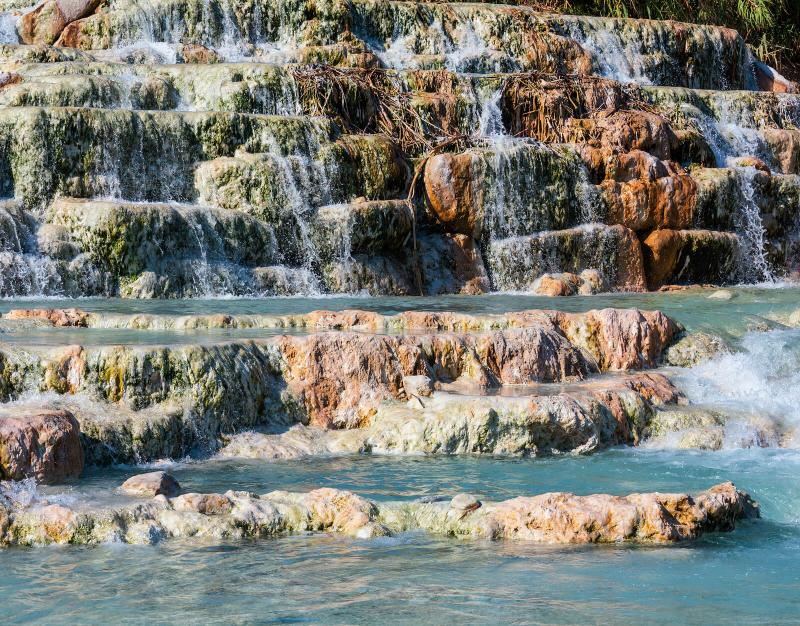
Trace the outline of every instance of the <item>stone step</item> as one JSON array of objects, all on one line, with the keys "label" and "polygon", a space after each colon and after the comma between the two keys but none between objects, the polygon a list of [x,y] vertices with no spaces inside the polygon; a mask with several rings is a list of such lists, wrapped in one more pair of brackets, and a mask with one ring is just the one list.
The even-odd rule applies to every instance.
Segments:
[{"label": "stone step", "polygon": [[337,331],[204,345],[131,347],[113,346],[20,349],[3,346],[0,352],[4,375],[0,381],[0,393],[5,402],[33,389],[64,394],[65,403],[87,396],[100,403],[123,404],[127,409],[119,421],[107,420],[90,429],[82,422],[82,431],[96,438],[95,446],[116,448],[115,462],[146,461],[161,457],[167,444],[171,457],[178,448],[186,452],[199,443],[213,444],[218,436],[257,426],[304,422],[323,427],[352,428],[362,424],[383,401],[408,400],[410,390],[419,389],[419,375],[429,378],[429,384],[453,384],[473,388],[569,381],[602,371],[623,371],[656,365],[662,352],[676,339],[682,328],[658,312],[608,309],[581,314],[529,312],[525,327],[500,329],[485,333],[455,332],[398,335]]},{"label": "stone step", "polygon": [[747,264],[752,261],[745,252],[746,248],[740,237],[733,233],[699,230],[665,230],[654,230],[642,243],[643,256],[650,289],[657,289],[665,284],[729,284],[741,280],[746,282],[749,269]]},{"label": "stone step", "polygon": [[614,290],[643,291],[647,289],[645,269],[639,240],[634,232],[620,225],[612,226],[597,224],[589,224],[562,230],[545,231],[523,236],[492,240],[487,243],[486,264],[491,277],[493,288],[500,291],[533,291],[537,279],[545,274],[567,272],[577,275],[586,270],[598,270],[607,284]]},{"label": "stone step", "polygon": [[168,539],[180,540],[184,546],[208,544],[209,538],[223,538],[227,541],[325,532],[326,542],[337,536],[361,542],[371,539],[425,533],[440,537],[488,541],[509,540],[518,548],[526,544],[652,544],[660,546],[696,539],[706,533],[732,532],[738,522],[760,517],[760,507],[751,496],[728,481],[692,495],[685,493],[641,493],[624,496],[603,494],[580,496],[564,492],[522,496],[499,502],[482,502],[470,494],[460,494],[442,501],[373,501],[348,491],[327,487],[304,493],[275,491],[261,495],[232,489],[224,493],[189,493],[169,498],[164,495],[131,503],[89,504],[71,501],[66,505],[49,503],[36,498],[27,503],[3,503],[0,508],[8,530],[0,542],[4,546],[101,545],[113,542],[117,544],[152,545]]},{"label": "stone step", "polygon": [[[417,72],[405,70],[380,74],[378,82],[403,95],[405,115],[397,102],[390,113],[418,125],[433,144],[443,132],[470,135],[482,131],[494,103],[499,125],[513,135],[525,135],[544,141],[584,141],[605,128],[596,118],[608,107],[640,109],[653,106],[671,123],[674,158],[681,161],[697,161],[709,165],[724,165],[726,156],[758,156],[783,173],[798,172],[800,157],[800,98],[794,95],[759,92],[717,92],[663,87],[632,90],[612,81],[588,79],[567,82],[557,76],[507,75],[474,76],[450,72]],[[0,106],[75,106],[169,110],[233,111],[244,113],[288,115],[300,112],[317,113],[322,110],[356,132],[379,130],[380,100],[367,75],[359,70],[341,71],[334,75],[297,66],[275,66],[253,63],[229,63],[206,65],[135,65],[94,62],[9,66],[8,83],[0,92]]]},{"label": "stone step", "polygon": [[229,113],[152,112],[99,109],[41,108],[0,108],[0,170],[3,174],[1,194],[21,200],[28,209],[42,211],[56,194],[75,197],[107,196],[138,200],[191,202],[195,198],[194,169],[198,162],[233,154],[237,149],[314,158],[337,137],[335,124],[321,118],[260,116]]},{"label": "stone step", "polygon": [[57,198],[48,210],[48,223],[63,227],[66,234],[79,251],[87,254],[98,267],[119,277],[126,277],[138,274],[146,270],[163,270],[176,260],[189,259],[249,266],[269,265],[275,262],[277,243],[274,232],[270,226],[241,212],[217,209],[195,205],[162,204]]},{"label": "stone step", "polygon": [[382,135],[343,135],[336,142],[322,146],[315,156],[299,153],[286,156],[275,150],[261,152],[240,150],[229,156],[224,156],[198,164],[195,174],[195,186],[200,201],[216,206],[244,211],[271,223],[306,221],[313,210],[320,206],[345,202],[361,197],[371,201],[405,196],[411,173],[409,164],[393,141]]},{"label": "stone step", "polygon": [[87,50],[119,47],[136,40],[172,44],[192,43],[212,48],[226,60],[252,56],[257,48],[276,53],[294,47],[348,44],[360,52],[367,48],[389,65],[412,68],[420,63],[469,71],[493,71],[513,69],[602,74],[625,81],[706,88],[755,88],[750,57],[741,36],[728,29],[668,22],[563,16],[539,13],[529,8],[487,4],[390,2],[373,0],[334,1],[319,5],[309,3],[301,10],[289,0],[259,0],[246,7],[224,0],[205,2],[198,0],[150,0],[133,4],[128,0],[116,0],[105,10],[67,25],[58,43]]}]

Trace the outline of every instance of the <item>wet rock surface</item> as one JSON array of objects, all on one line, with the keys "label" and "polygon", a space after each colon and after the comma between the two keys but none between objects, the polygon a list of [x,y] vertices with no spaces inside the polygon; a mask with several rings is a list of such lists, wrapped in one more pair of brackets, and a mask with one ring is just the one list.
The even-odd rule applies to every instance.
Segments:
[{"label": "wet rock surface", "polygon": [[12,410],[0,412],[0,471],[4,480],[20,480],[32,478],[44,483],[56,483],[80,476],[84,466],[84,454],[81,442],[79,422],[69,411],[29,410]]},{"label": "wet rock surface", "polygon": [[[774,281],[800,268],[800,112],[795,85],[756,59],[740,35],[731,29],[666,21],[563,16],[515,4],[360,0],[46,0],[30,10],[13,1],[0,8],[0,297],[117,297],[133,299],[302,296],[474,296],[496,292],[562,297]],[[387,316],[367,310],[275,315],[184,315],[178,303],[169,315],[92,313],[23,303],[3,315],[1,333],[31,332],[31,345],[0,345],[0,476],[12,483],[0,489],[0,545],[155,543],[166,538],[226,540],[325,531],[362,539],[423,531],[436,535],[553,543],[671,543],[733,528],[738,520],[758,516],[758,505],[729,483],[690,494],[579,495],[552,493],[495,502],[460,491],[424,502],[375,502],[348,491],[187,493],[164,471],[132,476],[116,491],[141,500],[114,507],[72,505],[69,497],[20,501],[9,496],[23,479],[55,484],[77,478],[84,465],[143,464],[187,456],[291,462],[332,455],[453,455],[543,457],[590,454],[621,445],[718,451],[723,448],[780,447],[796,436],[788,420],[690,405],[687,395],[656,366],[697,367],[734,349],[711,331],[685,334],[681,325],[660,312],[610,308],[583,313],[537,310],[481,315],[416,310]],[[215,339],[161,344],[89,340],[105,331],[205,333]],[[36,343],[49,333],[75,341]],[[755,319],[756,330],[772,330],[779,324]]]},{"label": "wet rock surface", "polygon": [[[145,11],[132,1],[48,0],[25,14],[15,27],[21,43],[7,43],[0,52],[4,80],[0,93],[2,195],[12,199],[8,218],[32,231],[32,237],[1,237],[2,295],[55,295],[157,298],[338,293],[406,296],[520,291],[564,295],[656,289],[665,284],[726,283],[762,279],[792,271],[799,259],[794,237],[800,190],[800,142],[796,130],[800,114],[788,83],[750,55],[740,35],[728,29],[668,22],[563,16],[489,3],[295,2],[198,3],[193,0],[152,0]],[[553,275],[601,272],[600,283],[542,287]],[[599,50],[614,41],[613,59]]]},{"label": "wet rock surface", "polygon": [[77,511],[60,505],[40,503],[21,508],[5,502],[1,504],[6,515],[0,542],[5,545],[94,544],[110,541],[147,545],[171,538],[222,539],[271,536],[299,532],[323,532],[367,538],[417,530],[437,535],[500,540],[505,539],[557,544],[634,542],[664,544],[697,538],[705,532],[732,531],[738,521],[759,516],[758,506],[747,494],[736,489],[732,483],[724,483],[692,496],[685,494],[634,494],[623,497],[603,495],[578,496],[564,492],[480,504],[474,497],[462,493],[449,502],[417,503],[374,502],[347,491],[325,488],[306,493],[274,492],[262,495],[231,491],[221,494],[187,494],[171,499],[161,496],[141,504],[117,509]]},{"label": "wet rock surface", "polygon": [[162,471],[133,476],[125,481],[120,487],[121,491],[129,495],[149,497],[154,497],[160,495],[171,497],[177,496],[180,490],[180,486],[173,476]]},{"label": "wet rock surface", "polygon": [[[26,379],[39,388],[69,395],[85,395],[121,405],[128,413],[115,422],[87,418],[81,426],[93,456],[102,457],[104,448],[119,462],[160,458],[154,455],[180,456],[196,442],[213,442],[218,435],[257,425],[302,422],[326,428],[352,428],[365,424],[383,400],[408,400],[420,388],[410,377],[427,377],[430,386],[450,385],[456,388],[491,389],[503,386],[581,380],[592,374],[653,367],[680,331],[680,326],[659,312],[608,309],[579,315],[550,311],[530,311],[484,318],[458,314],[412,312],[386,317],[364,311],[320,312],[294,318],[236,318],[228,316],[182,320],[188,327],[246,325],[311,327],[323,332],[206,346],[137,348],[131,347],[72,348],[14,355],[5,371],[9,381]],[[167,320],[135,318],[105,320],[88,316],[87,324],[123,323],[142,327],[163,325]],[[390,331],[387,335],[353,332],[363,328]]]},{"label": "wet rock surface", "polygon": [[678,405],[686,400],[665,377],[657,374],[644,374],[571,385],[559,391],[533,387],[529,396],[483,396],[466,393],[452,394],[436,392],[430,397],[413,398],[407,403],[383,402],[369,415],[367,423],[345,431],[327,431],[316,427],[294,426],[279,434],[247,432],[229,437],[218,455],[223,458],[253,458],[273,460],[342,454],[465,454],[521,456],[543,456],[592,453],[621,443],[633,445],[644,439],[656,407]]}]

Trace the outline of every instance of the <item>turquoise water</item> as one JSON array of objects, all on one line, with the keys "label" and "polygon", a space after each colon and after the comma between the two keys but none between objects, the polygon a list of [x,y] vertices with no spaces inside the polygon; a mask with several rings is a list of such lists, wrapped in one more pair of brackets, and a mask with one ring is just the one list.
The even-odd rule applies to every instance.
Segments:
[{"label": "turquoise water", "polygon": [[[259,491],[337,485],[380,499],[409,498],[467,490],[491,499],[551,490],[624,493],[634,490],[695,490],[730,478],[759,497],[765,519],[742,524],[734,533],[709,536],[699,541],[671,547],[603,546],[558,547],[435,538],[418,534],[364,541],[332,536],[305,536],[227,543],[167,542],[154,547],[121,546],[71,547],[5,551],[2,556],[4,575],[0,582],[6,622],[20,622],[38,619],[51,623],[421,623],[729,623],[761,624],[796,623],[800,610],[800,491],[798,452],[755,450],[708,453],[616,450],[590,457],[541,460],[394,458],[321,459],[307,462],[266,464],[235,462],[179,465],[171,468],[187,489],[249,488]],[[137,470],[117,468],[110,474],[88,476],[95,487],[111,486]]]},{"label": "turquoise water", "polygon": [[[30,299],[0,300],[0,313],[16,308],[49,308],[78,307],[86,311],[128,315],[139,314],[157,314],[170,316],[224,313],[236,315],[260,314],[269,315],[303,314],[316,310],[362,309],[389,315],[411,310],[452,311],[474,314],[488,314],[534,309],[554,309],[575,312],[611,307],[661,310],[681,322],[690,330],[710,330],[736,338],[754,326],[785,318],[800,307],[800,287],[767,288],[742,287],[728,289],[733,294],[730,300],[709,298],[717,289],[696,289],[684,292],[635,294],[629,293],[563,298],[502,294],[478,296],[439,296],[435,298],[413,298],[385,297],[373,298],[343,297],[191,300],[59,299]],[[21,333],[0,333],[0,341],[44,345],[51,343],[97,345],[105,343],[140,344],[203,342],[247,337],[258,338],[285,331],[253,329],[204,331],[200,330],[160,332],[150,330],[140,331],[125,329],[58,329],[27,329]]]},{"label": "turquoise water", "polygon": [[[649,448],[612,450],[592,456],[542,459],[394,457],[346,457],[277,462],[241,460],[192,460],[159,464],[175,475],[187,491],[216,492],[235,489],[263,492],[279,489],[303,491],[324,486],[344,488],[381,501],[470,492],[489,501],[551,491],[624,494],[637,491],[697,491],[730,479],[761,503],[763,519],[742,524],[735,531],[676,546],[538,546],[515,542],[466,541],[413,534],[363,541],[338,536],[306,535],[242,542],[169,541],[150,547],[119,545],[0,550],[3,622],[121,624],[166,623],[327,623],[342,624],[429,623],[699,624],[703,623],[788,624],[800,622],[800,448],[796,441],[786,449],[742,448],[740,432],[734,428],[722,451],[706,452]],[[800,329],[752,332],[800,307],[800,289],[741,289],[729,300],[708,299],[710,291],[556,299],[498,295],[478,298],[374,299],[342,298],[167,302],[100,301],[3,301],[0,308],[70,306],[121,313],[301,313],[316,309],[364,308],[389,313],[415,308],[485,313],[543,307],[578,311],[607,306],[660,308],[691,328],[728,332],[740,351],[674,376],[693,403],[741,415],[770,417],[790,432],[800,421]],[[200,342],[271,333],[187,332],[57,329],[28,330],[3,335],[2,340],[24,344]],[[115,488],[143,467],[88,468],[83,477],[70,485],[40,489],[48,498],[78,507],[128,502]]]}]

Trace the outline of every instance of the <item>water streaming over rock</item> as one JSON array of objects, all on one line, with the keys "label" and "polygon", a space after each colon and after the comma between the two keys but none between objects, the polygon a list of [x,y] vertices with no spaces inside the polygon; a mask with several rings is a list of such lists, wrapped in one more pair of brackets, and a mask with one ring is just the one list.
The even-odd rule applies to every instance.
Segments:
[{"label": "water streaming over rock", "polygon": [[[16,12],[6,11],[8,12],[0,12],[0,44],[16,44],[20,41],[17,32],[17,25],[20,18]],[[18,13],[23,13],[26,11],[19,11]]]},{"label": "water streaming over rock", "polygon": [[780,446],[794,448],[800,447],[798,435],[800,424],[799,400],[800,380],[798,376],[800,361],[800,331],[783,329],[766,332],[753,332],[746,335],[742,342],[741,351],[724,355],[694,368],[680,377],[681,384],[687,391],[692,402],[700,406],[711,406],[722,412],[726,419],[724,426],[725,431],[724,446],[730,448],[758,446]]},{"label": "water streaming over rock", "polygon": [[[9,132],[4,144],[4,189],[40,219],[56,196],[143,202],[196,204],[244,212],[264,222],[272,235],[269,260],[243,265],[220,256],[179,259],[196,286],[180,292],[201,295],[260,294],[259,284],[302,274],[299,291],[343,288],[326,280],[332,257],[321,250],[338,249],[337,264],[366,263],[370,254],[397,276],[416,272],[399,261],[410,251],[391,248],[386,254],[346,252],[341,233],[331,233],[331,242],[319,238],[312,223],[321,207],[345,206],[357,200],[389,202],[405,198],[410,175],[403,184],[387,183],[386,169],[396,168],[398,182],[418,153],[407,153],[407,146],[353,148],[353,130],[386,131],[377,124],[376,95],[353,85],[310,111],[337,119],[324,129],[300,116],[296,128],[288,119],[309,113],[309,94],[289,62],[330,63],[343,79],[380,64],[389,68],[397,106],[409,106],[422,122],[429,146],[454,129],[479,137],[471,157],[473,174],[483,182],[471,190],[480,213],[478,230],[443,233],[425,217],[415,226],[440,247],[454,234],[476,238],[457,245],[481,248],[468,272],[492,275],[496,289],[503,283],[492,252],[502,241],[520,238],[554,242],[545,261],[520,260],[531,272],[589,268],[576,258],[575,242],[620,224],[608,204],[609,187],[581,149],[519,136],[520,119],[514,119],[510,81],[517,71],[592,73],[646,89],[663,90],[663,99],[684,93],[683,115],[694,119],[719,166],[739,167],[732,157],[759,156],[771,167],[785,166],[787,157],[763,137],[762,119],[787,126],[800,112],[796,99],[777,94],[769,103],[724,91],[698,92],[649,85],[676,85],[722,89],[752,87],[752,59],[735,33],[711,27],[681,27],[693,45],[675,58],[674,27],[669,23],[546,15],[524,9],[509,13],[490,6],[430,6],[418,14],[410,4],[361,1],[339,6],[308,6],[301,19],[293,2],[254,0],[244,6],[229,0],[117,0],[101,13],[72,24],[68,35],[82,49],[61,63],[32,63],[0,93]],[[765,236],[765,183],[737,170],[741,195],[737,226],[752,266],[745,271],[746,280],[764,280],[769,274],[764,263],[787,256],[784,234]],[[607,113],[620,106],[620,86],[604,85],[605,102],[595,94],[573,113],[582,124],[605,106]],[[76,125],[62,106],[92,107],[97,113],[79,112]],[[53,271],[47,252],[30,249],[23,253],[42,258],[42,267]],[[57,266],[87,254],[79,250],[77,257],[51,258]],[[567,115],[557,99],[549,103],[556,115]],[[64,252],[71,246],[69,232],[57,246]],[[19,15],[6,12],[2,24],[10,25]],[[646,230],[634,224],[635,237],[645,240]],[[186,236],[205,242],[193,225]],[[718,64],[718,77],[706,71],[711,62]],[[564,120],[544,120],[554,130]],[[44,106],[46,113],[35,113],[27,106]],[[16,58],[23,48],[3,52]],[[605,239],[620,241],[616,230]],[[623,180],[616,193],[628,193]],[[149,288],[128,293],[153,294]],[[705,225],[681,223],[681,229]],[[43,166],[19,165],[39,160]]]},{"label": "water streaming over rock", "polygon": [[637,47],[637,42],[625,43],[618,32],[607,28],[591,28],[579,22],[571,24],[570,34],[590,55],[594,64],[601,75],[623,83],[636,83],[642,85],[653,84],[648,75],[644,57]]}]

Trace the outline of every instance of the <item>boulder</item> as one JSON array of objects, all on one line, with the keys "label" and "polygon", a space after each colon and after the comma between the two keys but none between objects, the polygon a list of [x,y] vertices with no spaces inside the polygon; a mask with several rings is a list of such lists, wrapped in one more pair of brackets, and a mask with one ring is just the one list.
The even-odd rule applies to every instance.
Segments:
[{"label": "boulder", "polygon": [[677,146],[677,138],[668,123],[663,117],[650,112],[627,110],[604,112],[590,118],[569,120],[564,129],[565,136],[571,141],[614,152],[627,153],[637,150],[646,152],[661,160],[667,160],[671,158],[672,149]]},{"label": "boulder", "polygon": [[598,148],[585,145],[580,147],[579,152],[582,159],[592,175],[592,179],[597,182],[610,181],[622,183],[639,180],[652,182],[678,173],[671,162],[662,160],[642,150],[633,150],[629,152],[616,152],[608,148]]},{"label": "boulder", "polygon": [[694,223],[694,211],[696,202],[697,188],[695,181],[689,175],[674,175],[659,178],[654,181],[639,179],[623,182],[606,181],[602,184],[603,194],[608,206],[607,222],[611,224],[621,224],[636,231],[670,228],[675,229],[690,228]]},{"label": "boulder", "polygon": [[532,288],[532,292],[537,295],[558,297],[556,296],[568,296],[577,295],[581,281],[577,275],[570,273],[563,273],[561,274],[545,274],[534,281]]},{"label": "boulder", "polygon": [[692,284],[702,283],[723,284],[734,281],[739,270],[740,244],[738,237],[733,233],[704,230],[674,230],[665,229],[652,231],[642,242],[642,248],[649,289],[656,290],[665,284],[687,283]]},{"label": "boulder", "polygon": [[92,14],[104,0],[47,0],[22,17],[19,29],[20,40],[27,44],[52,44],[56,42],[67,25],[77,20]]},{"label": "boulder", "polygon": [[592,295],[606,291],[607,287],[604,277],[600,271],[590,269],[582,271],[579,276],[571,273],[551,274],[545,274],[534,281],[532,288],[532,292],[537,295],[548,296],[555,296]]},{"label": "boulder", "polygon": [[80,428],[76,419],[70,412],[62,410],[42,411],[23,414],[6,413],[0,416],[0,473],[5,480],[21,480],[33,477],[39,482],[54,483],[79,476],[84,467],[84,456],[80,435]]},{"label": "boulder", "polygon": [[124,493],[135,496],[139,496],[154,497],[158,495],[163,495],[169,497],[177,495],[180,490],[180,486],[176,479],[169,474],[163,471],[158,471],[134,476],[128,479],[122,484],[121,489]]},{"label": "boulder", "polygon": [[754,60],[752,66],[758,85],[761,90],[779,93],[795,93],[799,90],[797,84],[785,78],[773,68],[766,64],[758,60]]},{"label": "boulder", "polygon": [[480,239],[483,227],[482,200],[482,179],[476,180],[473,171],[473,161],[475,157],[471,152],[459,154],[446,153],[432,157],[427,161],[424,171],[424,182],[430,210],[438,222],[444,226],[448,232],[460,233]]},{"label": "boulder", "polygon": [[211,64],[220,63],[221,59],[215,51],[198,44],[184,44],[181,49],[181,57],[184,63],[191,64]]}]

